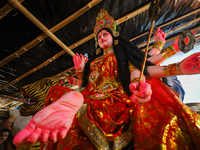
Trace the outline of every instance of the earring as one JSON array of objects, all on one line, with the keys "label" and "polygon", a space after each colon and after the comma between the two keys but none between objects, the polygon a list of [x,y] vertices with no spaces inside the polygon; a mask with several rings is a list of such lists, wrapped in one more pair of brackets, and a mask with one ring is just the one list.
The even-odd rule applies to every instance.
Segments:
[{"label": "earring", "polygon": [[118,45],[118,40],[114,40],[114,45]]},{"label": "earring", "polygon": [[96,55],[100,54],[101,53],[101,49],[99,48],[97,48],[96,51]]}]

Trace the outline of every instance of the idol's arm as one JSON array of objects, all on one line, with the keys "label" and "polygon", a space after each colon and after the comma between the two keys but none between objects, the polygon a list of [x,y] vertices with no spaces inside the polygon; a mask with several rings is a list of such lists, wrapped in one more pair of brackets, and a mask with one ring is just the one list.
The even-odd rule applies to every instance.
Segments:
[{"label": "idol's arm", "polygon": [[178,42],[179,38],[177,38],[172,44],[172,45],[167,47],[159,53],[153,56],[148,58],[147,60],[150,61],[156,65],[159,65],[164,61],[177,53],[180,52],[179,45],[178,47]]},{"label": "idol's arm", "polygon": [[159,78],[163,77],[179,75],[188,75],[199,74],[200,72],[200,52],[193,54],[186,58],[180,62],[176,64],[172,64],[165,66],[149,66],[148,65],[147,70],[151,79],[155,78]]},{"label": "idol's arm", "polygon": [[166,35],[159,27],[154,35],[154,39],[155,41],[152,48],[148,53],[148,55],[153,56],[160,53],[160,52],[164,46],[164,45],[166,41],[165,40]]}]

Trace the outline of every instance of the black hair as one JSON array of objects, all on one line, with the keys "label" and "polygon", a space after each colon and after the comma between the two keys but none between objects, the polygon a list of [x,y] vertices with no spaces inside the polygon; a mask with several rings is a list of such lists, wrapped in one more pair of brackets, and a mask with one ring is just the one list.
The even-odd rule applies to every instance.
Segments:
[{"label": "black hair", "polygon": [[11,129],[5,128],[4,129],[0,131],[0,133],[5,132],[9,132],[9,135],[11,131],[9,130]]},{"label": "black hair", "polygon": [[[129,89],[130,79],[129,62],[133,64],[134,66],[140,70],[141,70],[144,58],[145,53],[140,50],[139,48],[129,41],[122,37],[114,37],[112,32],[110,29],[106,28],[102,29],[105,30],[109,32],[112,36],[113,38],[113,47],[114,53],[117,59],[118,69],[119,78],[123,88],[129,96],[131,93]],[[90,71],[90,64],[93,60],[102,55],[103,55],[103,50],[100,51],[102,52],[96,55],[96,52],[94,52],[94,53],[88,61],[85,67],[84,72],[82,87],[87,86],[88,82],[88,78]],[[154,65],[154,64],[148,61],[147,60],[146,65],[144,71],[144,76],[145,74],[148,78],[147,66]],[[118,44],[116,46],[114,43],[115,40],[118,40]],[[97,48],[100,48],[98,45]],[[99,32],[97,35],[98,36]]]}]

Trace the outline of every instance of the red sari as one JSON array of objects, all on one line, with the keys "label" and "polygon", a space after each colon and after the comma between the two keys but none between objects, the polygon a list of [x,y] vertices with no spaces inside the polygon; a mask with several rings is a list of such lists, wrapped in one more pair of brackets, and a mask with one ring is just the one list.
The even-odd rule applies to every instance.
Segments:
[{"label": "red sari", "polygon": [[[84,97],[84,104],[77,114],[71,127],[65,139],[61,140],[56,144],[53,145],[49,144],[48,149],[103,149],[121,149],[134,139],[134,148],[139,150],[144,149],[148,150],[153,149],[200,149],[200,116],[185,105],[180,100],[174,92],[158,79],[147,81],[151,85],[153,93],[150,102],[143,105],[136,105],[132,106],[129,97],[123,89],[118,76],[117,61],[115,56],[112,52],[112,54],[105,55],[98,58],[93,61],[90,66],[91,72],[88,80],[89,82],[87,87],[82,93]],[[56,87],[51,89],[47,98],[47,102],[59,99],[63,95],[57,96],[58,90],[61,93],[69,92],[69,89],[61,87]],[[133,65],[130,70],[134,69]]]}]

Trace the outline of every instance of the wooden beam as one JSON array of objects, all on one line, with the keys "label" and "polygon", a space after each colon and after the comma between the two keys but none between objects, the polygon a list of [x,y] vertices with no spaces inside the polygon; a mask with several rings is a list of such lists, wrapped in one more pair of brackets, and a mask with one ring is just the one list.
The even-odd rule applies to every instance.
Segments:
[{"label": "wooden beam", "polygon": [[[47,37],[47,34],[46,33],[42,33],[44,34],[40,35],[36,38],[30,42],[23,46],[18,50],[14,53],[5,58],[1,61],[0,62],[0,66],[2,66],[15,58],[21,55],[32,48],[43,40]],[[50,29],[51,32],[53,33],[57,31],[66,25],[74,20],[87,11],[91,8],[93,7],[101,1],[103,0],[93,0],[79,10],[61,22],[55,26]]]}]

